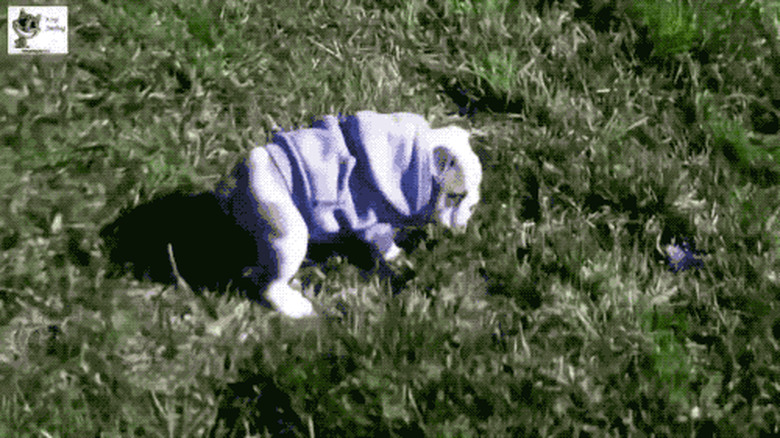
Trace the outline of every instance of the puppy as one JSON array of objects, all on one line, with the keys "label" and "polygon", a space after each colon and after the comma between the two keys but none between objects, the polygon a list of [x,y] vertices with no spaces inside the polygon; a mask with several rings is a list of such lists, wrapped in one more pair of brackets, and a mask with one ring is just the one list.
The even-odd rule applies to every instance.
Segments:
[{"label": "puppy", "polygon": [[312,303],[288,285],[306,256],[308,242],[334,242],[346,233],[353,233],[371,246],[378,255],[390,262],[403,252],[394,242],[395,231],[405,226],[436,222],[459,231],[464,229],[480,197],[479,188],[483,176],[479,160],[470,147],[468,132],[456,126],[432,129],[420,115],[409,113],[381,114],[364,110],[353,116],[326,116],[314,122],[311,128],[277,133],[266,147],[257,147],[216,186],[215,193],[223,210],[254,237],[258,249],[257,266],[250,267],[252,279],[260,288],[265,287],[264,297],[276,310],[289,317],[298,318],[314,315]]}]

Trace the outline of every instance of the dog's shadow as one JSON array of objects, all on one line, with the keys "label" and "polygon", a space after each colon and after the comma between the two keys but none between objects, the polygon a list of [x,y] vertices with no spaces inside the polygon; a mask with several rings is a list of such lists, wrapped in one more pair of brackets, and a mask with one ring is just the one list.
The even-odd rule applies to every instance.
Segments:
[{"label": "dog's shadow", "polygon": [[[135,278],[170,284],[176,283],[171,255],[179,274],[194,290],[233,291],[253,299],[262,301],[259,293],[261,288],[244,275],[245,267],[257,264],[258,244],[251,235],[236,224],[233,218],[222,211],[213,193],[208,192],[193,194],[174,192],[122,212],[117,219],[106,225],[100,231],[110,263],[108,273],[110,277],[120,276],[129,271]],[[324,262],[333,255],[340,255],[367,275],[377,274],[390,280],[395,293],[410,279],[410,271],[399,274],[374,255],[369,246],[356,238],[346,237],[337,243],[309,244],[305,266]],[[413,245],[421,236],[413,233],[402,246]]]}]

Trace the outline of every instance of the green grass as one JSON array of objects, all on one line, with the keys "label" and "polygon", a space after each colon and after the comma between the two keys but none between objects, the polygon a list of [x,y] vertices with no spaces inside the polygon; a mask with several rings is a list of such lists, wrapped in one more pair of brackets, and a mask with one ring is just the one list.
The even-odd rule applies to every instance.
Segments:
[{"label": "green grass", "polygon": [[[202,1],[88,2],[70,5],[70,54],[65,63],[17,62],[0,75],[0,436],[261,436],[289,429],[292,436],[773,436],[780,427],[780,315],[776,309],[780,291],[780,133],[780,7],[770,0],[642,1],[478,1]],[[416,275],[395,298],[384,283],[340,259],[302,269],[297,277],[329,319],[290,322],[240,297],[211,290],[199,301],[190,290],[108,276],[107,256],[96,232],[125,208],[174,189],[207,190],[241,156],[276,129],[306,125],[313,115],[362,110],[418,112],[438,126],[454,123],[469,128],[484,168],[483,199],[465,236],[428,226],[430,236],[410,256]],[[701,250],[701,267],[672,273],[663,248],[687,238]]]}]

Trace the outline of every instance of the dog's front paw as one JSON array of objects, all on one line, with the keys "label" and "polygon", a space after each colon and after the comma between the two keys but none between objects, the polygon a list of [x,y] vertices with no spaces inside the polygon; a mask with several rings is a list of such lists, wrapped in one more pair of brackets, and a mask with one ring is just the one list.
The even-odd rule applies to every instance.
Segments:
[{"label": "dog's front paw", "polygon": [[288,317],[297,319],[316,315],[311,302],[307,299],[298,291],[285,284],[277,283],[269,286],[265,296],[268,302],[272,305],[275,310]]},{"label": "dog's front paw", "polygon": [[386,261],[390,262],[396,259],[403,254],[403,250],[393,243],[382,255]]}]

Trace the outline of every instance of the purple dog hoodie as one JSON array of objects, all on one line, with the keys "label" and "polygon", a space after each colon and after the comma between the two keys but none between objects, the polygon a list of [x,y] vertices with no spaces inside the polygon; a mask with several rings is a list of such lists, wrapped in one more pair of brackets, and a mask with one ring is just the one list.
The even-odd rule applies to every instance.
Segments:
[{"label": "purple dog hoodie", "polygon": [[430,167],[431,153],[424,140],[432,129],[421,115],[409,113],[380,114],[370,111],[362,111],[353,116],[325,116],[312,124],[312,128],[276,133],[266,149],[281,172],[296,205],[307,223],[312,241],[331,241],[336,233],[350,230],[363,240],[373,245],[383,254],[392,246],[395,228],[428,221],[432,211],[431,202],[438,187],[434,182]]}]

